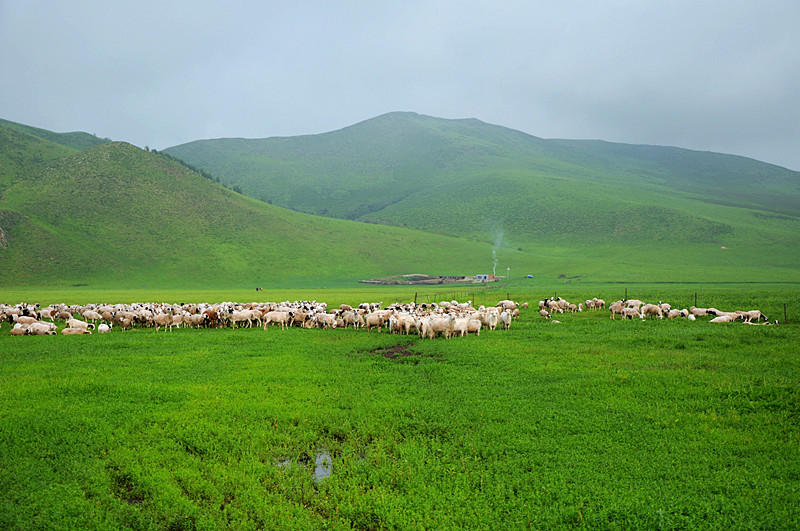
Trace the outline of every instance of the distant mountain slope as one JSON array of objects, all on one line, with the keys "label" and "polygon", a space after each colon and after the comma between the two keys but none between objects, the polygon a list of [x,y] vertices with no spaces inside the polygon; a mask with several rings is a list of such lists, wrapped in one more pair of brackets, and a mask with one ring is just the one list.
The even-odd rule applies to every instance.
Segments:
[{"label": "distant mountain slope", "polygon": [[170,148],[166,151],[208,171],[252,197],[315,214],[399,225],[493,241],[495,231],[503,230],[507,243],[526,247],[548,241],[628,243],[656,241],[713,243],[749,227],[756,220],[800,217],[800,173],[742,157],[655,146],[637,146],[595,141],[546,140],[476,120],[446,120],[409,113],[391,113],[330,133],[289,138],[204,140]]},{"label": "distant mountain slope", "polygon": [[[351,283],[361,278],[411,273],[466,275],[496,270],[524,280],[526,274],[572,281],[657,282],[800,282],[800,220],[794,213],[798,174],[769,166],[757,186],[767,198],[733,198],[726,190],[747,187],[748,173],[735,165],[721,192],[705,197],[695,188],[703,179],[684,177],[681,188],[672,185],[684,172],[663,170],[654,160],[660,148],[646,156],[637,150],[624,162],[595,143],[586,143],[578,152],[565,141],[548,141],[474,120],[444,120],[398,113],[323,135],[262,141],[209,141],[206,156],[231,143],[238,154],[229,160],[244,167],[262,167],[265,159],[256,144],[265,143],[282,154],[267,160],[281,178],[267,181],[279,192],[312,208],[330,208],[380,225],[313,216],[273,206],[237,194],[160,155],[123,143],[106,143],[79,151],[0,124],[0,286],[86,284],[105,287],[331,286]],[[783,190],[783,204],[769,198]],[[423,228],[426,233],[389,224]]]},{"label": "distant mountain slope", "polygon": [[29,126],[13,122],[6,120],[0,119],[0,126],[15,130],[50,141],[51,142],[75,149],[83,149],[111,141],[107,139],[102,139],[90,134],[83,132],[57,133],[43,129]]},{"label": "distant mountain slope", "polygon": [[[490,245],[399,228],[316,217],[264,204],[231,192],[158,155],[116,141],[76,152],[0,125],[0,161],[19,151],[24,157],[11,172],[1,168],[6,180],[0,201],[0,285],[22,285],[83,284],[113,286],[233,286],[316,285],[354,282],[360,278],[420,271],[436,274],[460,274],[486,271],[493,250]],[[504,260],[519,263],[522,253],[501,249]]]},{"label": "distant mountain slope", "polygon": [[[202,140],[170,148],[165,151],[207,171],[252,197],[293,209],[328,216],[402,226],[455,235],[521,249],[534,254],[537,267],[556,256],[589,275],[642,278],[641,272],[659,263],[661,269],[645,275],[653,279],[701,277],[721,263],[730,268],[728,278],[796,278],[800,243],[800,173],[742,157],[667,147],[617,144],[599,141],[547,140],[473,119],[447,120],[410,113],[390,113],[330,133],[286,138]],[[719,256],[720,248],[736,249]]]}]

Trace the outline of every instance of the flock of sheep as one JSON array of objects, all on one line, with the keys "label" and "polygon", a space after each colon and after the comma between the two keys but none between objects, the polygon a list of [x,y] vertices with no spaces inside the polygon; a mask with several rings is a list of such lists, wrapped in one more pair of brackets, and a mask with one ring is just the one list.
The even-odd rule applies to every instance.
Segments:
[{"label": "flock of sheep", "polygon": [[[66,324],[60,331],[62,335],[108,333],[113,329],[150,328],[169,331],[176,327],[200,328],[247,327],[259,326],[266,330],[268,326],[315,328],[360,328],[402,334],[416,334],[424,338],[464,336],[471,333],[479,336],[482,329],[510,329],[512,323],[529,304],[503,300],[494,306],[474,308],[471,301],[463,303],[454,300],[430,304],[396,303],[382,309],[382,303],[363,303],[355,307],[345,304],[329,312],[325,302],[309,301],[248,303],[188,304],[139,303],[127,304],[51,305],[41,309],[38,304],[0,305],[0,327],[5,320],[12,323],[11,335],[55,335],[59,328],[57,322]],[[712,315],[711,323],[729,322],[740,320],[748,324],[769,324],[767,317],[758,310],[725,312],[712,308],[673,309],[668,303],[649,304],[633,299],[622,299],[608,305],[611,320],[618,315],[623,319],[684,318],[694,321],[697,317]],[[575,305],[559,296],[539,301],[539,313],[542,318],[558,323],[552,316],[561,313],[603,310],[606,306],[605,300],[594,298]]]},{"label": "flock of sheep", "polygon": [[258,326],[266,330],[268,326],[315,328],[363,328],[369,331],[386,329],[392,333],[413,334],[426,338],[464,336],[471,332],[479,336],[481,329],[495,330],[499,326],[507,330],[527,305],[503,299],[497,306],[474,308],[470,302],[447,301],[421,305],[396,303],[382,309],[382,303],[363,303],[356,307],[344,304],[329,312],[326,303],[316,301],[256,302],[244,304],[229,302],[214,304],[164,304],[158,303],[66,305],[51,305],[44,308],[24,303],[12,306],[0,305],[0,327],[4,320],[12,323],[11,335],[55,335],[58,331],[57,321],[66,324],[60,333],[64,335],[100,333],[107,333],[113,329],[150,328],[167,331],[177,327],[199,328],[242,327],[250,328]]},{"label": "flock of sheep", "polygon": [[[725,323],[740,320],[747,324],[759,324],[762,319],[764,324],[770,324],[768,318],[759,310],[725,312],[714,308],[699,308],[692,306],[688,309],[673,309],[669,303],[650,304],[637,299],[622,299],[609,304],[610,319],[614,320],[617,314],[623,319],[644,319],[653,318],[664,319],[685,318],[691,321],[695,321],[697,317],[713,315],[714,317],[708,322],[717,323]],[[539,314],[546,319],[550,319],[554,313],[575,312],[582,312],[584,308],[588,310],[597,310],[605,308],[606,304],[604,300],[595,298],[576,305],[569,302],[560,297],[555,297],[539,302]]]}]

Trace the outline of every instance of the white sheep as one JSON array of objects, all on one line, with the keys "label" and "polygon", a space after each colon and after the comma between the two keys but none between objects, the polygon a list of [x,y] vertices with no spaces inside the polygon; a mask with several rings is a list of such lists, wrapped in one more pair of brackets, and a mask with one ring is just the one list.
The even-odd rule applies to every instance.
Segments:
[{"label": "white sheep", "polygon": [[62,329],[61,334],[64,335],[73,335],[88,334],[92,334],[88,329],[82,328],[67,327],[67,328]]},{"label": "white sheep", "polygon": [[512,318],[511,314],[507,311],[503,311],[500,315],[499,318],[499,322],[504,326],[506,330],[509,330],[511,325]]},{"label": "white sheep", "polygon": [[650,304],[646,304],[641,307],[641,314],[647,318],[651,317],[656,317],[663,320],[663,313],[662,308],[658,305]]}]

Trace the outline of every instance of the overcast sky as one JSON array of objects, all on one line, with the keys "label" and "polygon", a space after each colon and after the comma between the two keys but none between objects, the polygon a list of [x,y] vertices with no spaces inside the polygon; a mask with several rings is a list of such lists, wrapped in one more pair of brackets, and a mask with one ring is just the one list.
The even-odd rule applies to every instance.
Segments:
[{"label": "overcast sky", "polygon": [[305,1],[143,1],[129,2],[74,0],[66,1],[0,0],[0,118],[60,132],[81,131],[160,149],[202,138],[288,136],[332,131],[390,111],[411,111],[444,118],[475,118],[547,138],[596,139],[629,143],[667,145],[742,155],[800,170],[800,0],[586,1]]}]

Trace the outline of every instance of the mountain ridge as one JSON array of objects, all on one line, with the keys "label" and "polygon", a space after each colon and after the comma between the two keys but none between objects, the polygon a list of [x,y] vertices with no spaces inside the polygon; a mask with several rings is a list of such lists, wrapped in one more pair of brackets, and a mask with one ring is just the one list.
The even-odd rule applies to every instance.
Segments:
[{"label": "mountain ridge", "polygon": [[[392,227],[315,217],[268,205],[232,192],[165,158],[123,142],[109,142],[78,151],[67,149],[51,159],[26,161],[24,173],[7,172],[7,164],[0,167],[5,186],[0,197],[0,228],[3,244],[0,248],[1,285],[62,285],[79,284],[127,286],[203,285],[266,286],[286,283],[294,285],[342,284],[380,275],[401,274],[420,267],[438,274],[453,274],[482,269],[493,247],[485,244]],[[0,161],[9,146],[16,151],[26,143],[34,147],[45,141],[0,126],[0,133],[16,141],[0,143]],[[518,261],[521,253],[505,249],[501,254]]]}]

